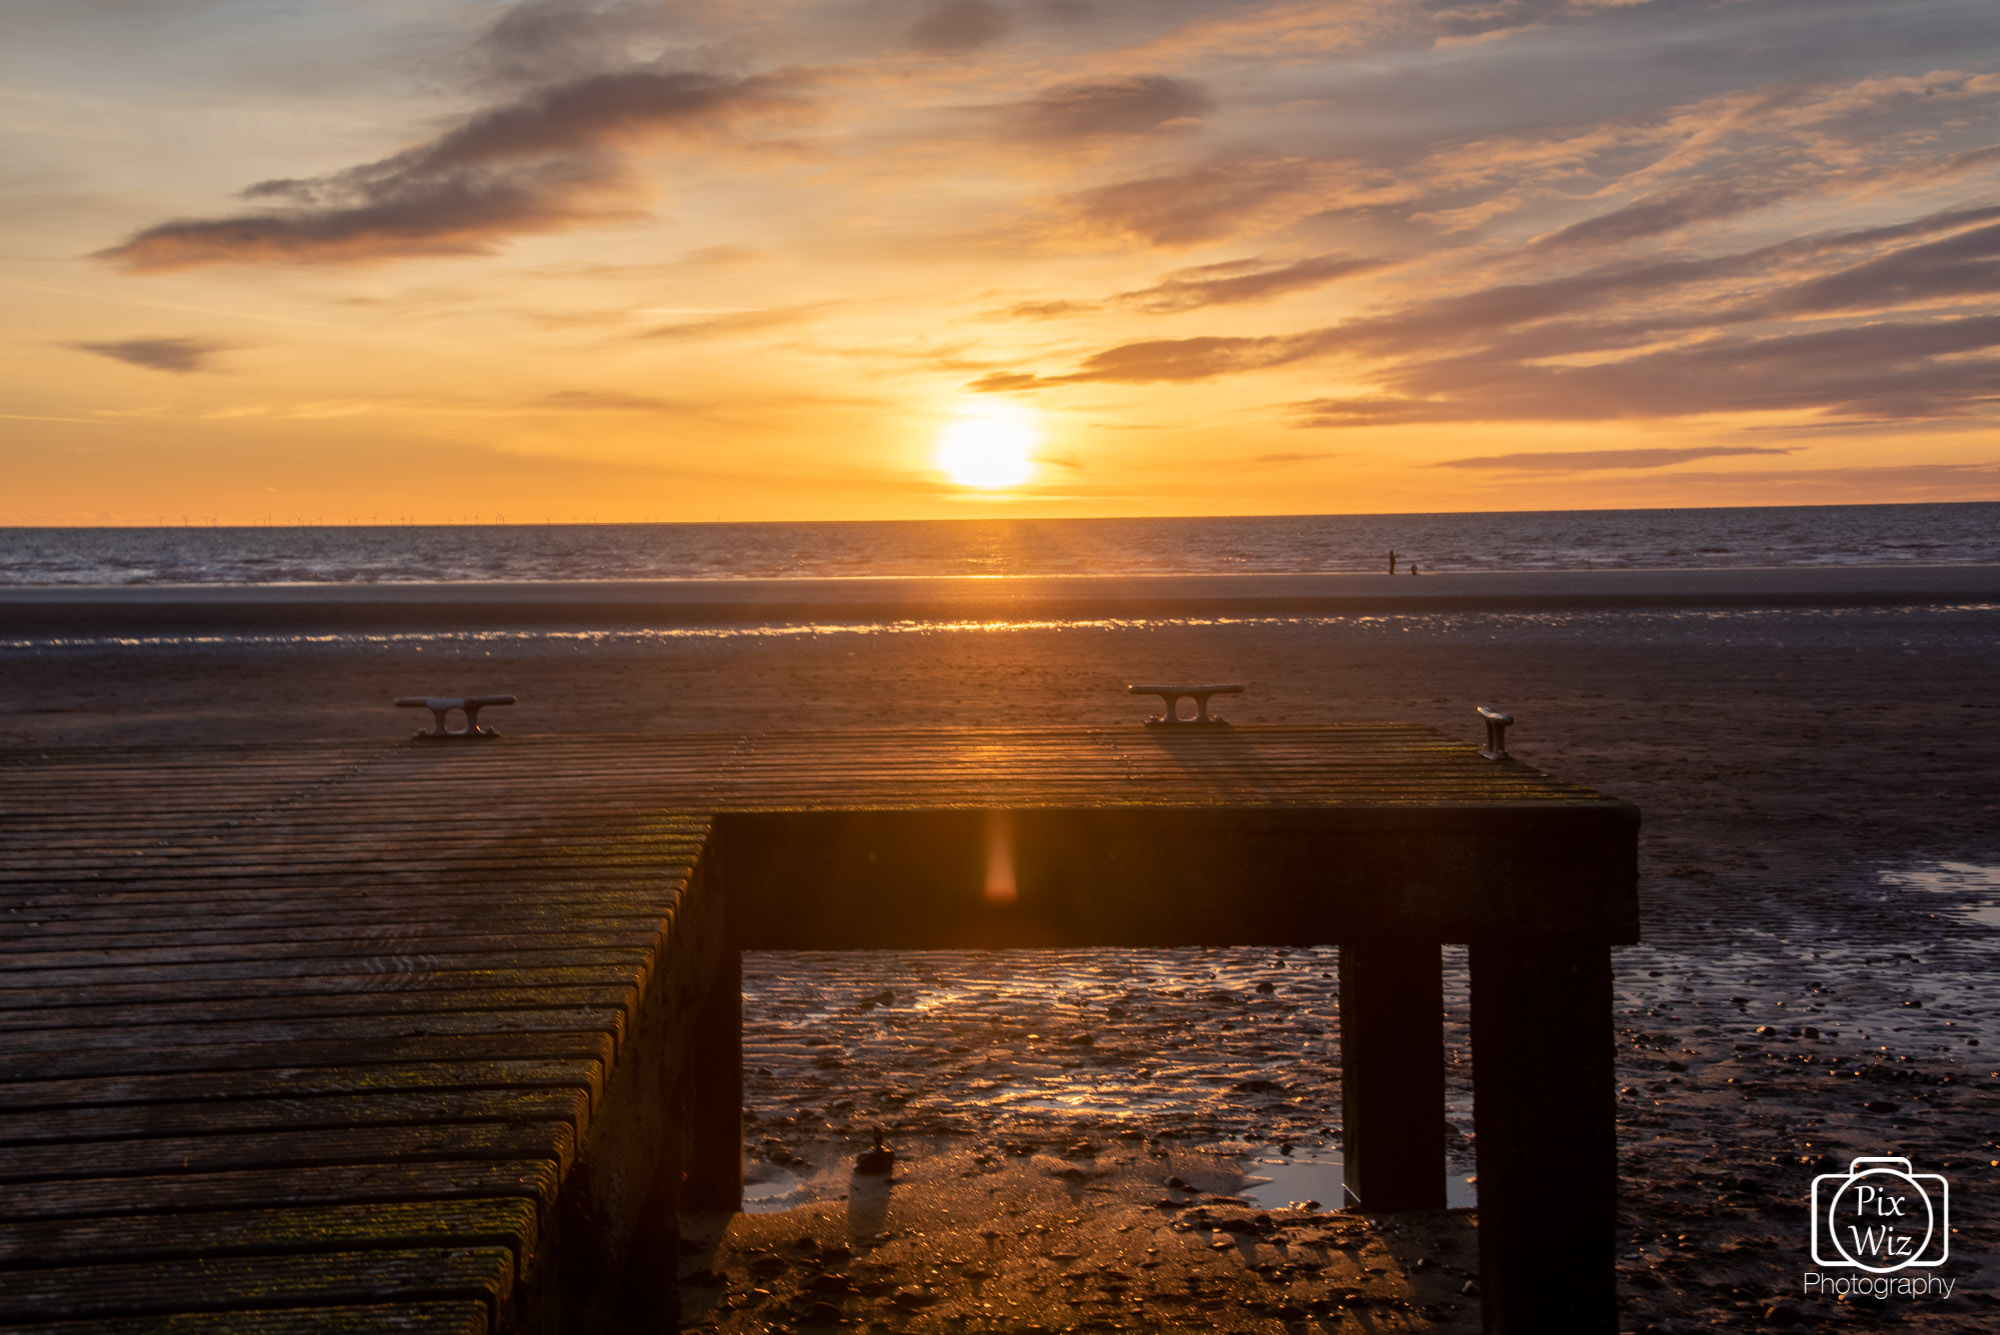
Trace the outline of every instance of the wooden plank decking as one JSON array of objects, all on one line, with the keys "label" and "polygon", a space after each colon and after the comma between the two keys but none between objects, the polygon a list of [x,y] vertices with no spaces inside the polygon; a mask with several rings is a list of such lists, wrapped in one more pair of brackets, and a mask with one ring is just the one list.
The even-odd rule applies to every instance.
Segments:
[{"label": "wooden plank decking", "polygon": [[[555,1303],[604,1304],[617,1276],[557,1275],[560,1233],[581,1227],[558,1203],[632,1194],[651,1158],[629,1154],[642,1099],[616,1108],[620,1074],[637,1079],[665,1061],[672,975],[706,978],[720,941],[689,893],[707,823],[598,799],[584,812],[559,799],[433,805],[394,776],[429,759],[411,749],[292,748],[50,755],[0,768],[0,1326],[91,1320],[93,1330],[153,1330],[176,1314],[206,1330],[478,1330],[552,1327]],[[662,1050],[651,1064],[632,1059],[639,1040]]]},{"label": "wooden plank decking", "polygon": [[640,1225],[661,1199],[655,1172],[674,1127],[691,1016],[732,941],[708,867],[718,823],[805,814],[992,812],[1428,813],[1559,813],[1625,828],[1631,809],[1415,726],[1356,725],[1320,728],[984,730],[502,740],[487,744],[100,750],[0,755],[0,1328],[446,1331],[590,1328],[672,1258],[649,1253]]}]

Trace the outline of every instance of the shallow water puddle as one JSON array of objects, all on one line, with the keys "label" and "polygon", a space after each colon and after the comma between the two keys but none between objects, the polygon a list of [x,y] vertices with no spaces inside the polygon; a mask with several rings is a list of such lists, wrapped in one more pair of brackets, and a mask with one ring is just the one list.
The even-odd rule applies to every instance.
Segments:
[{"label": "shallow water puddle", "polygon": [[[1289,1155],[1262,1152],[1246,1161],[1246,1175],[1239,1194],[1261,1209],[1280,1209],[1310,1204],[1326,1211],[1345,1209],[1344,1160],[1340,1152],[1329,1146],[1300,1146]],[[1476,1177],[1465,1172],[1446,1172],[1446,1208],[1477,1208]]]},{"label": "shallow water puddle", "polygon": [[2000,866],[1961,862],[1938,862],[1915,867],[1892,869],[1880,873],[1880,880],[1887,885],[1948,896],[1958,902],[1942,905],[1944,911],[1956,918],[2000,929]]},{"label": "shallow water puddle", "polygon": [[807,1201],[806,1181],[797,1175],[772,1165],[753,1162],[748,1168],[744,1184],[742,1210],[748,1213],[768,1213],[793,1209]]}]

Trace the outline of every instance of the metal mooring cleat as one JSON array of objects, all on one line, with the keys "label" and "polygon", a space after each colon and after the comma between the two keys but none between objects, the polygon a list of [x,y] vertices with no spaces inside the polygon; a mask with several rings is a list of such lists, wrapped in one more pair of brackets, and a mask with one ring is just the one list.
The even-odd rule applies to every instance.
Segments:
[{"label": "metal mooring cleat", "polygon": [[[1164,714],[1147,718],[1146,726],[1227,726],[1226,721],[1208,714],[1208,699],[1216,694],[1242,694],[1246,688],[1241,684],[1190,686],[1128,685],[1128,693],[1135,695],[1156,695],[1163,699]],[[1181,718],[1178,711],[1178,702],[1184,698],[1194,699],[1196,711],[1193,718]]]},{"label": "metal mooring cleat", "polygon": [[[398,697],[394,703],[400,707],[427,708],[434,713],[435,725],[433,729],[420,729],[412,735],[417,739],[438,740],[481,740],[494,738],[499,735],[495,729],[479,727],[477,720],[479,709],[488,706],[512,705],[517,702],[514,695],[483,695],[466,697]],[[465,727],[460,730],[447,727],[447,717],[451,710],[461,711],[465,717]]]},{"label": "metal mooring cleat", "polygon": [[1478,751],[1481,756],[1495,760],[1508,759],[1508,754],[1505,748],[1505,729],[1515,721],[1511,715],[1500,713],[1485,706],[1477,706],[1477,713],[1485,720],[1487,735],[1487,744]]}]

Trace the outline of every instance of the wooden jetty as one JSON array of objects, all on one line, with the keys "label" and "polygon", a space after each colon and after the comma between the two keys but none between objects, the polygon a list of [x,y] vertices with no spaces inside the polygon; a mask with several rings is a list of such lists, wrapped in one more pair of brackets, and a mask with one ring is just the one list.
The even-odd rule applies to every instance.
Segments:
[{"label": "wooden jetty", "polygon": [[0,753],[0,1330],[590,1331],[645,1323],[672,1309],[677,1208],[734,1208],[740,1199],[740,953],[742,949],[1340,943],[1347,1178],[1363,1210],[1441,1207],[1445,1182],[1439,943],[1470,942],[1484,1317],[1488,1330],[1613,1330],[1615,1164],[1609,947],[1636,939],[1634,808],[1412,725],[1142,729],[980,729],[513,739],[483,743]]}]

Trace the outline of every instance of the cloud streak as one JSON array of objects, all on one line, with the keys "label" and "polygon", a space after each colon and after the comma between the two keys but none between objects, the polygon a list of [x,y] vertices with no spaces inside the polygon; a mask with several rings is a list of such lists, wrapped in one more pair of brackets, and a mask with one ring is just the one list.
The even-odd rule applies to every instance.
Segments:
[{"label": "cloud streak", "polygon": [[1526,472],[1563,472],[1658,469],[1705,458],[1747,455],[1785,455],[1792,451],[1787,448],[1732,446],[1677,447],[1612,449],[1590,451],[1522,452],[1445,460],[1431,466],[1460,469]]},{"label": "cloud streak", "polygon": [[85,341],[72,343],[67,346],[146,369],[182,374],[217,370],[215,359],[218,354],[229,349],[231,345],[196,337],[155,337],[107,341]]},{"label": "cloud streak", "polygon": [[1150,75],[1110,81],[1066,83],[1047,88],[1031,100],[1006,108],[1002,119],[1023,138],[1040,141],[1147,135],[1173,128],[1190,128],[1215,107],[1213,101],[1200,85],[1189,80],[1159,75]]},{"label": "cloud streak", "polygon": [[1122,292],[1103,301],[1063,299],[1019,303],[1004,310],[1006,315],[1020,319],[1049,320],[1116,309],[1152,314],[1174,314],[1218,306],[1256,303],[1322,287],[1340,279],[1382,269],[1390,262],[1376,258],[1329,254],[1288,261],[1258,257],[1220,262],[1174,271],[1147,287]]},{"label": "cloud streak", "polygon": [[2000,397],[2000,315],[1936,321],[1880,321],[1858,326],[1761,337],[1724,336],[1599,364],[1576,366],[1535,365],[1496,357],[1446,359],[1399,367],[1385,378],[1392,392],[1364,397],[1320,399],[1299,406],[1301,425],[1321,427],[1483,421],[1574,421],[1682,417],[1724,413],[1802,412],[1882,422],[1971,416]]},{"label": "cloud streak", "polygon": [[1659,191],[1614,210],[1570,224],[1533,243],[1546,250],[1610,245],[1654,238],[1701,224],[1735,217],[1782,200],[1790,191],[1765,185],[1755,186],[1732,182],[1705,182]]},{"label": "cloud streak", "polygon": [[1339,279],[1386,267],[1384,260],[1329,253],[1286,263],[1275,263],[1260,258],[1222,262],[1176,271],[1150,287],[1120,294],[1113,299],[1118,304],[1149,313],[1175,313],[1215,306],[1257,302],[1320,287]]},{"label": "cloud streak", "polygon": [[1247,155],[1216,160],[1073,192],[1061,202],[1060,214],[1065,224],[1080,235],[1135,241],[1162,248],[1184,247],[1248,233],[1300,218],[1321,203],[1334,174],[1331,165],[1297,157]]},{"label": "cloud streak", "polygon": [[243,191],[247,199],[283,201],[278,207],[215,218],[174,220],[150,227],[96,256],[131,271],[155,272],[222,263],[337,262],[487,251],[501,239],[632,216],[638,192],[628,154],[665,139],[716,139],[750,118],[801,115],[814,75],[797,70],[734,79],[687,70],[631,69],[563,82],[478,113],[443,135],[383,159],[320,177],[263,181]]},{"label": "cloud streak", "polygon": [[[981,392],[1020,392],[1091,383],[1189,383],[1340,357],[1376,391],[1289,404],[1296,424],[1322,428],[1504,421],[1580,421],[1777,413],[1874,422],[1974,417],[2000,401],[2000,316],[1984,313],[2000,282],[2000,224],[1991,208],[1946,211],[1882,227],[1804,237],[1733,254],[1607,266],[1552,278],[1478,288],[1293,333],[1139,340],[1088,353],[1067,373],[991,372],[969,387]],[[1200,268],[1173,275],[1154,289],[1164,293],[1211,280]]]}]

